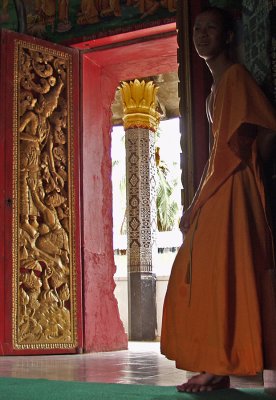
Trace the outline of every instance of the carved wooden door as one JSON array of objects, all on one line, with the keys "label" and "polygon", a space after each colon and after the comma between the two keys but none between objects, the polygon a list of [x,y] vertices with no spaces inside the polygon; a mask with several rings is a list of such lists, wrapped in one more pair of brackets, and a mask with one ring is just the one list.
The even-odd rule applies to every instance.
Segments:
[{"label": "carved wooden door", "polygon": [[0,76],[1,81],[0,106],[0,194],[1,198],[0,217],[0,354],[19,354],[72,353],[82,351],[82,324],[79,211],[79,134],[78,130],[79,98],[79,58],[77,50],[67,48],[13,32],[3,30],[1,34],[1,53]]}]

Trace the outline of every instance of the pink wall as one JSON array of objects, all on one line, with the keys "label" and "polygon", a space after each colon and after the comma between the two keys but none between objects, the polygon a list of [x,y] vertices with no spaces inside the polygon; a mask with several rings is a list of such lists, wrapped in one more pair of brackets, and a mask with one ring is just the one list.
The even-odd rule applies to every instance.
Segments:
[{"label": "pink wall", "polygon": [[82,101],[83,113],[82,168],[83,186],[83,230],[82,234],[84,282],[84,348],[86,352],[93,351],[106,351],[127,348],[127,339],[119,315],[117,301],[113,294],[115,285],[113,276],[115,272],[112,235],[112,197],[111,174],[111,104],[114,98],[116,89],[120,81],[169,72],[177,70],[177,47],[175,26],[173,32],[169,37],[165,37],[105,50],[99,50],[83,55],[83,97]]}]

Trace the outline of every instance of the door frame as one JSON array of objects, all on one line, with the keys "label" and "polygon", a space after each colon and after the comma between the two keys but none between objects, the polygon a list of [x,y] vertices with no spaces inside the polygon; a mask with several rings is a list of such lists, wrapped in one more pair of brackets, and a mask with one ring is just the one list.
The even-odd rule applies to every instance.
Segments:
[{"label": "door frame", "polygon": [[[85,320],[84,343],[85,351],[98,351],[102,346],[101,337],[91,336],[91,331],[95,333],[96,325],[104,327],[112,337],[116,320],[104,322],[106,309],[114,311],[118,304],[113,292],[115,286],[114,279],[115,268],[114,259],[112,225],[111,150],[111,132],[112,128],[111,117],[111,105],[114,100],[116,89],[122,80],[130,80],[136,78],[156,75],[178,70],[177,53],[178,49],[176,28],[176,24],[170,24],[170,30],[167,26],[165,34],[160,34],[160,27],[158,34],[139,38],[114,45],[110,45],[108,41],[112,42],[113,38],[105,39],[105,45],[83,52],[81,57],[83,86],[82,101],[82,175],[83,244],[84,292],[84,310]],[[122,344],[117,335],[108,346],[118,346]],[[94,294],[93,299],[86,294],[93,288]],[[107,296],[105,290],[106,286],[111,287],[111,293]],[[104,311],[102,305],[103,300],[106,304]],[[92,202],[96,207],[91,207]]]}]

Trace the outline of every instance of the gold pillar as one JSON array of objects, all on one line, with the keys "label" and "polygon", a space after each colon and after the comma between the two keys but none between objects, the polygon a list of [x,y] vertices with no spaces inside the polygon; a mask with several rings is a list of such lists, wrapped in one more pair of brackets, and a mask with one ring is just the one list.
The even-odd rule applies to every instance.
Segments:
[{"label": "gold pillar", "polygon": [[127,247],[129,280],[129,334],[131,340],[150,340],[155,339],[156,333],[156,277],[153,273],[153,268],[154,255],[157,251],[156,240],[157,219],[156,206],[156,175],[155,152],[155,133],[159,124],[159,114],[156,110],[156,95],[157,89],[151,81],[146,83],[136,79],[130,83],[122,82],[121,91],[124,107],[124,115],[123,119],[126,136],[126,166],[127,196],[127,225],[128,243]]}]

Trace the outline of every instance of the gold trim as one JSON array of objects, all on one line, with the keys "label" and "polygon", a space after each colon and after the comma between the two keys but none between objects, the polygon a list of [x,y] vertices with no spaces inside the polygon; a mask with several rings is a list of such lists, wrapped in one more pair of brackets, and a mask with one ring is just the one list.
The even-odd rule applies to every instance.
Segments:
[{"label": "gold trim", "polygon": [[72,56],[70,56],[69,61],[69,75],[68,96],[70,107],[70,111],[68,115],[70,119],[68,121],[68,132],[69,130],[68,139],[68,146],[70,150],[69,165],[68,172],[69,170],[69,181],[72,182],[71,190],[69,199],[71,200],[71,205],[69,202],[70,218],[70,232],[72,233],[70,239],[71,239],[70,248],[74,250],[71,255],[72,259],[72,265],[76,267],[72,269],[71,280],[70,285],[71,283],[72,292],[74,295],[72,300],[73,308],[73,312],[72,310],[73,317],[71,320],[72,326],[73,340],[75,343],[75,348],[78,344],[77,335],[77,286],[76,263],[76,240],[75,236],[76,228],[75,224],[76,218],[75,209],[76,205],[75,196],[74,171],[75,167],[74,160],[75,155],[74,142],[74,136],[73,113],[73,75]]},{"label": "gold trim", "polygon": [[18,46],[15,46],[14,67],[13,69],[14,73],[14,82],[13,105],[13,136],[12,140],[13,146],[13,158],[12,181],[12,208],[13,206],[12,213],[12,297],[13,301],[12,306],[12,335],[13,347],[16,348],[17,346],[18,308],[18,300],[17,289],[19,284],[18,279],[18,253],[19,249],[18,242],[18,197],[17,193],[18,171],[18,135],[17,135],[19,123],[18,122],[18,72],[19,56],[18,58],[19,51]]},{"label": "gold trim", "polygon": [[141,128],[151,130],[154,132],[157,130],[159,123],[157,119],[149,115],[145,114],[137,113],[133,113],[135,114],[130,114],[123,117],[124,127],[125,130],[133,128]]}]

